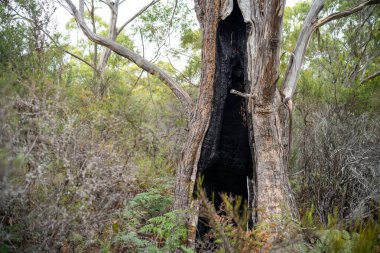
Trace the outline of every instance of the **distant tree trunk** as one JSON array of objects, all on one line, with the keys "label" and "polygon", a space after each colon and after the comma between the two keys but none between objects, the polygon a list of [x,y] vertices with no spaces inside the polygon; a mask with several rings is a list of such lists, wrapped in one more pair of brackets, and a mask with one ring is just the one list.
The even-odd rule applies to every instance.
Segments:
[{"label": "distant tree trunk", "polygon": [[[203,176],[203,185],[209,198],[215,192],[215,206],[219,205],[218,192],[224,192],[234,195],[239,195],[248,200],[253,197],[257,220],[270,222],[277,218],[295,214],[287,174],[289,147],[290,109],[277,88],[282,24],[284,1],[256,1],[252,0],[228,1],[196,1],[196,11],[203,30],[202,73],[200,95],[196,109],[190,123],[189,137],[185,145],[178,171],[175,193],[174,208],[179,209],[191,206],[195,209],[190,227],[193,234],[196,228],[197,202],[193,197],[195,184],[198,177]],[[247,181],[253,182],[253,192],[248,192]]]},{"label": "distant tree trunk", "polygon": [[[96,66],[97,70],[94,74],[95,79],[98,87],[98,96],[103,97],[107,95],[108,86],[106,81],[105,78],[105,71],[108,60],[111,54],[111,50],[109,48],[105,47],[102,50],[99,60]],[[111,12],[111,14],[108,26],[108,34],[107,38],[113,41],[115,41],[117,37],[118,33],[116,25],[117,23],[119,8],[119,1],[114,1],[116,2],[108,2],[108,6]]]},{"label": "distant tree trunk", "polygon": [[[108,33],[107,38],[115,42],[117,38],[126,26],[138,17],[145,11],[150,7],[160,1],[158,0],[153,0],[143,7],[138,12],[125,22],[118,28],[117,25],[119,10],[120,5],[123,1],[118,0],[113,2],[109,1],[106,2],[110,10],[111,14],[109,21],[108,28]],[[107,95],[108,85],[105,79],[105,72],[108,61],[112,51],[110,48],[106,47],[103,48],[100,55],[99,60],[97,60],[97,56],[98,52],[97,47],[97,43],[95,43],[94,54],[94,66],[97,68],[94,72],[94,78],[96,81],[98,87],[97,92],[100,97],[103,97]],[[92,17],[93,32],[96,33],[96,30],[94,16],[94,4],[92,0],[91,19]]]},{"label": "distant tree trunk", "polygon": [[[95,9],[94,0],[91,0],[90,14],[92,27],[93,32],[95,33],[97,32],[96,29],[95,12]],[[93,66],[95,66],[96,67],[98,62],[97,58],[98,54],[98,44],[94,43],[94,49],[93,62]],[[96,75],[97,74],[95,70],[94,71],[94,75]]]}]

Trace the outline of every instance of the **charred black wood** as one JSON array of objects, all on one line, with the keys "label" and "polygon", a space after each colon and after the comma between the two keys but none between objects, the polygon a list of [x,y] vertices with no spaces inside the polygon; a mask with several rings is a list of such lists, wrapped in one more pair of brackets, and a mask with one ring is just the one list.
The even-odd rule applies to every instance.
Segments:
[{"label": "charred black wood", "polygon": [[[247,93],[249,88],[247,77],[247,26],[243,19],[240,10],[235,0],[233,12],[224,20],[220,21],[217,32],[216,75],[214,86],[214,95],[212,111],[209,127],[203,142],[198,168],[198,176],[203,177],[203,187],[210,201],[213,201],[216,210],[218,211],[222,202],[220,194],[225,193],[233,197],[242,196],[244,203],[248,202],[247,178],[252,178],[253,165],[247,124],[247,99],[230,93],[231,89]],[[200,219],[198,223],[198,237],[204,235],[207,231],[207,222],[200,212]]]}]

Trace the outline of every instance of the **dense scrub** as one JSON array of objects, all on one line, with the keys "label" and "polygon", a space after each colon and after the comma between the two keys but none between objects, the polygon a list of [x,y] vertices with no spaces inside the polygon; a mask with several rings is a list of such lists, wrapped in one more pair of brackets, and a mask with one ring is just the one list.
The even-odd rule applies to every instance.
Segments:
[{"label": "dense scrub", "polygon": [[[52,77],[35,78],[33,75],[26,80],[11,79],[12,75],[2,76],[1,159],[2,172],[1,195],[2,234],[13,247],[21,246],[34,251],[40,251],[57,249],[72,240],[97,243],[113,236],[109,231],[121,221],[118,216],[131,197],[154,187],[168,195],[173,184],[173,172],[184,135],[178,128],[184,124],[181,115],[175,110],[176,104],[162,100],[154,102],[143,86],[130,87],[123,85],[112,87],[107,98],[98,101],[90,89],[73,82],[69,83],[65,77],[52,72]],[[15,87],[27,87],[21,92],[14,92]]]},{"label": "dense scrub", "polygon": [[[46,42],[43,51],[35,50],[33,37],[28,44],[22,44],[22,48],[2,49],[1,54],[9,54],[10,61],[2,57],[0,80],[1,105],[0,132],[1,182],[0,186],[1,244],[13,252],[46,252],[80,250],[89,252],[111,245],[114,236],[125,228],[123,214],[129,200],[139,193],[153,189],[165,196],[170,196],[175,166],[184,136],[184,115],[177,108],[178,104],[166,89],[161,86],[155,78],[139,77],[140,71],[127,64],[123,70],[113,71],[112,78],[108,78],[109,94],[100,100],[93,91],[94,83],[91,72],[85,66],[66,59],[61,48]],[[17,45],[21,37],[31,38],[26,34],[30,28],[20,26],[20,34],[9,33],[4,23],[1,32],[3,46]],[[158,214],[168,211],[169,201],[165,206]],[[126,70],[129,74],[123,75]]]}]

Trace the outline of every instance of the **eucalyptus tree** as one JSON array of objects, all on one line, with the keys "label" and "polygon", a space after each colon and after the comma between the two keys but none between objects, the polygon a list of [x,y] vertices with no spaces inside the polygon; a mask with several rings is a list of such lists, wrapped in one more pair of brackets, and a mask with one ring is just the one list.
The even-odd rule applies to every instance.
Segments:
[{"label": "eucalyptus tree", "polygon": [[[370,201],[372,197],[378,195],[377,191],[379,183],[376,176],[378,170],[374,169],[378,156],[370,152],[378,149],[376,145],[379,131],[375,124],[371,127],[366,126],[377,120],[379,108],[379,91],[378,87],[379,81],[374,76],[378,70],[380,57],[379,42],[379,8],[368,8],[349,17],[332,22],[319,29],[310,43],[305,59],[306,68],[302,71],[295,97],[295,109],[293,115],[291,162],[289,168],[289,172],[295,195],[298,210],[308,210],[312,205],[315,210],[313,217],[326,225],[332,212],[342,224],[354,216],[363,218],[372,213],[369,209],[362,206],[371,206]],[[291,41],[296,41],[291,29],[299,29],[309,7],[309,3],[301,2],[291,8],[287,8],[284,20],[284,34],[287,50],[291,50]],[[334,5],[341,9],[352,5],[353,1],[338,1],[339,5]],[[332,8],[327,8],[323,12],[328,12]],[[363,160],[362,154],[369,158]],[[363,132],[371,130],[373,134]]]},{"label": "eucalyptus tree", "polygon": [[168,86],[181,103],[189,118],[189,130],[177,171],[177,180],[175,188],[173,208],[190,210],[188,220],[189,230],[189,244],[193,243],[199,211],[199,200],[195,199],[196,181],[203,176],[203,186],[210,198],[220,192],[243,196],[252,206],[253,216],[257,222],[274,222],[283,228],[286,216],[297,218],[287,173],[291,140],[291,124],[292,102],[307,46],[314,31],[328,22],[350,15],[371,5],[378,4],[380,0],[366,0],[344,10],[335,12],[324,17],[318,16],[323,8],[325,0],[314,0],[305,19],[296,44],[290,58],[286,73],[281,81],[279,73],[282,33],[282,23],[285,5],[285,0],[225,0],[219,1],[195,0],[195,9],[203,34],[200,91],[196,104],[183,88],[165,71],[129,49],[108,38],[102,37],[92,31],[83,19],[84,1],[80,0],[78,9],[71,0],[65,0],[71,12],[86,36],[92,41],[108,48],[131,61],[150,74],[155,75]]}]

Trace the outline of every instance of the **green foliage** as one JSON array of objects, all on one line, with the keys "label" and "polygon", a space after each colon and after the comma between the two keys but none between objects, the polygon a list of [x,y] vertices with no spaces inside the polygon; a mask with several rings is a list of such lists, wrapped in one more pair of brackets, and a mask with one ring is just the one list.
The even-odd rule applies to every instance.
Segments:
[{"label": "green foliage", "polygon": [[122,243],[126,245],[128,245],[127,248],[128,250],[132,250],[135,252],[158,252],[158,248],[152,243],[149,241],[141,239],[136,232],[128,232],[130,233],[125,233],[117,235],[114,239],[116,243]]},{"label": "green foliage", "polygon": [[162,196],[162,194],[157,190],[153,190],[148,192],[138,194],[128,203],[127,207],[124,211],[124,218],[126,219],[128,224],[132,227],[138,227],[142,222],[150,219],[163,213],[169,209],[171,201],[171,197],[166,196]]},{"label": "green foliage", "polygon": [[380,224],[376,221],[371,220],[364,221],[362,220],[350,221],[351,225],[343,224],[339,221],[338,210],[336,207],[333,213],[328,213],[328,224],[324,224],[315,218],[315,210],[314,205],[312,207],[305,211],[301,220],[301,225],[305,239],[309,242],[308,247],[309,249],[305,252],[316,253],[328,252],[341,253],[350,253],[373,252],[377,252],[380,245],[380,240],[378,237],[380,230]]},{"label": "green foliage", "polygon": [[328,228],[322,229],[316,232],[318,237],[317,242],[310,251],[312,253],[327,252],[342,253],[346,253],[377,252],[380,245],[380,241],[378,237],[380,230],[380,225],[369,222],[365,226],[358,229],[357,231],[349,232],[348,231],[335,228]]},{"label": "green foliage", "polygon": [[[378,51],[379,9],[371,7],[360,12],[324,25],[312,37],[306,54],[304,66],[299,79],[294,100],[292,150],[290,169],[291,173],[291,183],[303,218],[301,223],[308,227],[312,227],[311,218],[319,220],[313,224],[323,224],[330,228],[339,228],[350,219],[367,215],[374,216],[374,208],[368,206],[368,202],[378,198],[377,189],[380,183],[376,178],[378,174],[376,167],[379,161],[375,151],[378,147],[379,131],[378,125],[379,97],[379,77],[369,80],[365,79],[378,69],[379,55],[374,53]],[[284,51],[292,52],[303,18],[307,11],[307,4],[299,4],[286,9],[284,23]],[[357,4],[357,1],[326,1],[321,17]],[[282,71],[285,72],[288,60],[283,56]]]},{"label": "green foliage", "polygon": [[[312,37],[306,54],[304,66],[297,88],[295,100],[301,109],[307,104],[319,106],[326,104],[342,107],[355,113],[374,112],[379,111],[378,79],[366,81],[366,77],[370,76],[377,71],[380,58],[377,53],[379,46],[379,8],[371,7],[348,17],[330,22],[316,31]],[[281,63],[281,73],[285,73],[287,65],[299,34],[303,20],[309,10],[310,2],[303,1],[290,8],[286,7],[284,18],[284,39],[283,48],[284,52]],[[320,16],[325,16],[333,12],[346,9],[356,4],[358,1],[327,1]]]},{"label": "green foliage", "polygon": [[9,248],[5,245],[1,245],[0,248],[0,253],[9,253],[10,252]]},{"label": "green foliage", "polygon": [[114,240],[115,244],[122,245],[128,249],[137,252],[175,252],[176,248],[181,248],[190,252],[183,244],[187,234],[187,230],[184,225],[183,213],[176,211],[168,211],[171,203],[171,197],[164,195],[159,190],[151,190],[151,191],[140,193],[130,200],[126,208],[123,212],[123,216],[126,223],[125,231],[121,231],[114,236]]},{"label": "green foliage", "polygon": [[161,251],[166,252],[173,252],[180,246],[185,247],[181,245],[186,239],[187,234],[187,230],[184,225],[183,218],[183,214],[177,211],[173,211],[164,214],[164,215],[152,218],[148,220],[147,224],[142,227],[139,232],[142,233],[151,234],[157,241],[163,240],[165,241],[164,245],[161,249]]},{"label": "green foliage", "polygon": [[[161,184],[167,197],[169,191],[167,185],[173,186],[173,172],[176,158],[180,150],[183,131],[176,130],[185,124],[182,112],[178,109],[178,103],[156,78],[139,77],[141,70],[112,58],[106,77],[109,87],[108,95],[100,99],[93,92],[92,70],[83,64],[62,54],[62,46],[46,44],[41,51],[34,51],[34,46],[27,50],[24,43],[32,37],[23,32],[17,37],[9,39],[4,45],[20,43],[23,47],[12,49],[5,48],[3,52],[8,53],[13,61],[10,67],[5,58],[1,58],[0,85],[1,106],[0,159],[0,207],[1,211],[0,244],[4,244],[14,252],[48,252],[63,251],[65,247],[75,248],[78,252],[100,250],[107,252],[118,252],[110,242],[126,226],[120,214],[128,201],[137,193]],[[168,211],[171,197],[161,198],[156,194],[157,199],[155,203],[166,207],[165,211],[152,212],[155,215],[161,215]],[[141,226],[152,216],[148,213],[145,218],[141,213]],[[21,33],[30,28],[22,23]],[[87,53],[78,50],[78,54],[88,58]],[[9,25],[7,32],[13,31]]]},{"label": "green foliage", "polygon": [[198,50],[202,48],[202,34],[201,30],[194,30],[190,28],[188,28],[184,30],[182,35],[181,38],[181,46],[185,48],[190,48],[194,50]]},{"label": "green foliage", "polygon": [[284,39],[284,43],[283,47],[285,51],[291,52],[294,48],[296,42],[298,38],[299,33],[301,29],[303,21],[307,14],[309,10],[311,3],[310,1],[300,1],[292,7],[286,7],[285,10],[283,24]]},{"label": "green foliage", "polygon": [[343,231],[335,229],[328,229],[330,230],[325,230],[321,231],[319,236],[319,240],[316,246],[311,252],[345,252],[352,252],[351,249],[351,243],[350,239],[351,239],[350,235],[347,231]]},{"label": "green foliage", "polygon": [[[158,61],[163,59],[170,68],[163,68],[175,73],[173,75],[178,82],[186,86],[190,94],[195,96],[197,91],[191,88],[199,83],[200,77],[201,55],[201,32],[197,24],[194,11],[190,9],[188,4],[183,0],[170,0],[166,2],[162,1],[155,4],[140,16],[132,26],[133,31],[135,36],[142,40],[144,46],[139,48],[140,52],[145,53],[146,57],[153,57],[153,59]],[[150,53],[148,53],[142,51],[148,48]]]},{"label": "green foliage", "polygon": [[352,252],[356,253],[365,252],[378,252],[378,251],[380,247],[380,240],[379,236],[380,230],[380,226],[378,222],[376,223],[369,223],[363,227],[360,228],[359,233],[354,233],[352,236],[353,241],[352,246]]},{"label": "green foliage", "polygon": [[315,208],[313,204],[312,205],[309,209],[308,208],[305,212],[301,220],[301,223],[302,227],[308,228],[312,228],[315,222],[314,220],[314,216]]},{"label": "green foliage", "polygon": [[178,31],[182,33],[194,26],[194,14],[187,4],[182,0],[174,1],[170,0],[165,3],[160,2],[155,4],[149,9],[145,12],[139,17],[140,24],[134,25],[134,29],[139,31],[147,38],[148,42],[153,42],[157,43],[158,48],[162,43],[168,43],[169,37],[173,31]]}]

